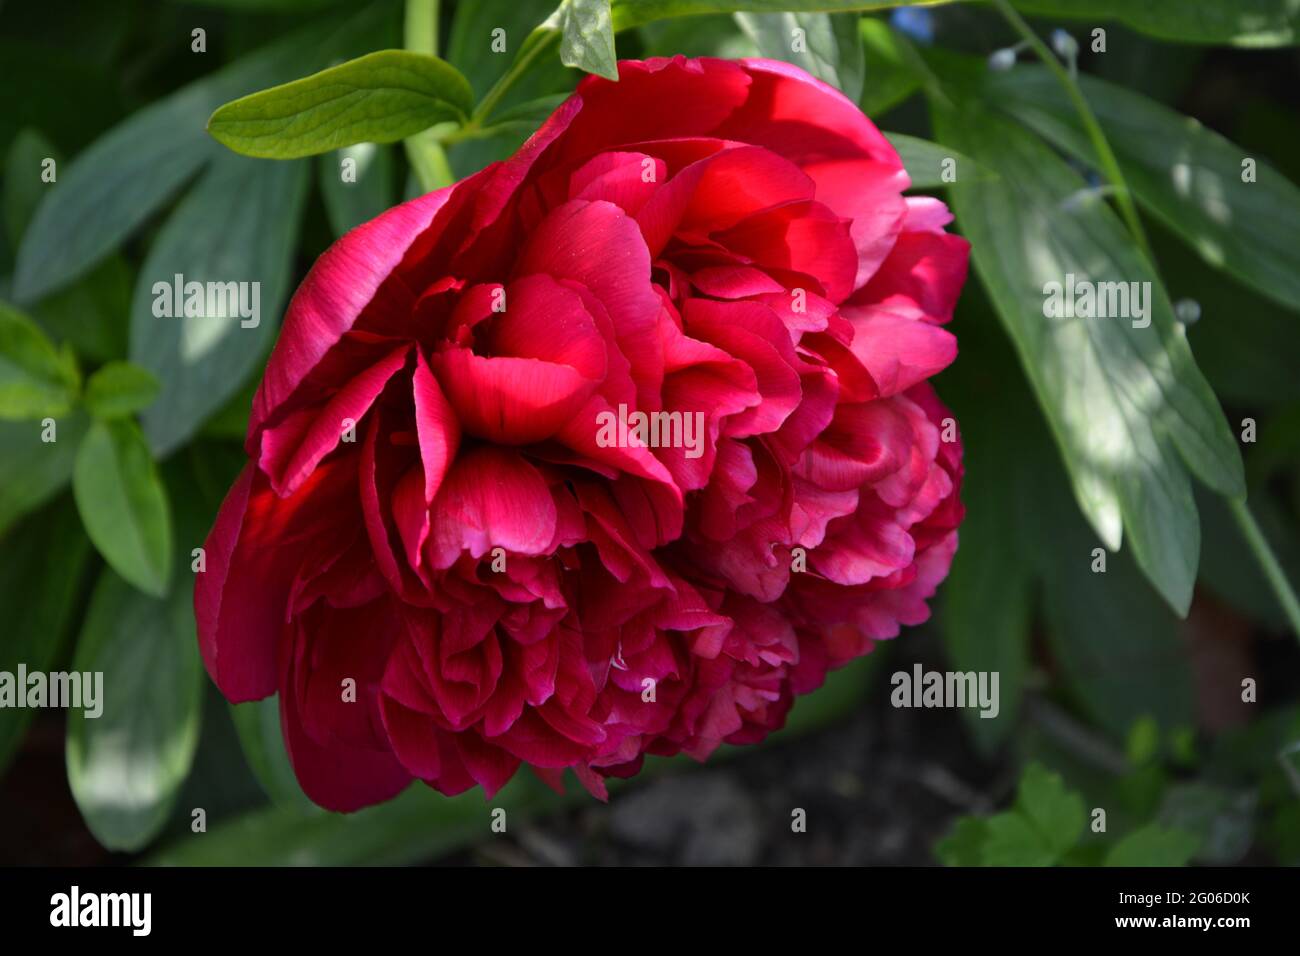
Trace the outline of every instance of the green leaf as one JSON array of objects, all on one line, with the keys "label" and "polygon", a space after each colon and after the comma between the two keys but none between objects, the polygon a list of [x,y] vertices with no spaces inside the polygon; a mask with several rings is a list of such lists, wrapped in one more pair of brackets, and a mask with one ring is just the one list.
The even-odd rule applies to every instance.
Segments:
[{"label": "green leaf", "polygon": [[1018,789],[1016,807],[1035,827],[1052,853],[1058,858],[1078,842],[1086,823],[1086,811],[1082,796],[1066,788],[1060,775],[1048,770],[1040,764],[1032,763],[1025,768]]},{"label": "green leaf", "polygon": [[[1082,90],[1107,135],[1129,185],[1140,203],[1188,242],[1209,264],[1225,269],[1261,293],[1292,309],[1300,308],[1300,243],[1295,242],[1295,225],[1300,219],[1300,190],[1259,158],[1198,123],[1141,95],[1092,77],[1080,76]],[[988,76],[990,100],[1084,162],[1096,165],[1096,155],[1077,115],[1057,82],[1045,68],[1033,66]],[[1255,182],[1243,182],[1243,160],[1255,161]]]},{"label": "green leaf", "polygon": [[279,713],[278,694],[261,700],[230,706],[230,711],[246,761],[265,792],[277,805],[307,813],[319,812],[319,808],[304,794],[296,778],[284,744]]},{"label": "green leaf", "polygon": [[1150,716],[1166,729],[1193,721],[1193,682],[1187,643],[1180,635],[1176,618],[1143,581],[1136,567],[1122,555],[1108,555],[1105,573],[1093,573],[1090,549],[1095,543],[1077,518],[1054,509],[1039,547],[1051,559],[1043,563],[1048,642],[1065,683],[1093,721],[1121,741],[1135,721]]},{"label": "green leaf", "polygon": [[340,150],[333,154],[323,154],[319,161],[319,180],[327,214],[336,236],[340,236],[359,225],[376,217],[395,203],[395,175],[392,149],[371,143],[360,143]]},{"label": "green leaf", "polygon": [[17,420],[58,416],[69,410],[76,398],[80,387],[80,375],[74,355],[67,349],[59,350],[47,338],[34,321],[0,302],[0,419]]},{"label": "green leaf", "polygon": [[1015,6],[1026,13],[1055,17],[1082,18],[1094,22],[1101,19],[1116,19],[1137,30],[1166,40],[1256,47],[1287,46],[1294,44],[1300,36],[1300,7],[1290,0],[1142,0],[1013,0]]},{"label": "green leaf", "polygon": [[240,98],[217,109],[208,121],[208,130],[214,138],[236,152],[255,157],[285,159],[314,155],[362,142],[392,143],[443,121],[464,122],[473,106],[473,94],[467,81],[453,66],[435,56],[403,50],[377,51],[297,80]]},{"label": "green leaf", "polygon": [[986,835],[982,848],[981,859],[982,865],[996,867],[1045,867],[1054,865],[1061,857],[1047,842],[1044,835],[1029,818],[1018,812],[1006,812],[984,820]]},{"label": "green leaf", "polygon": [[986,820],[980,817],[968,816],[957,819],[948,835],[935,846],[935,854],[944,865],[955,867],[972,867],[981,865],[983,858],[983,849],[988,836],[988,826]]},{"label": "green leaf", "polygon": [[856,103],[862,94],[864,70],[864,52],[856,14],[834,15],[810,12],[786,12],[782,13],[736,13],[734,17],[744,31],[755,42],[763,56],[789,62],[825,82],[836,87]]},{"label": "green leaf", "polygon": [[1018,474],[1015,429],[1005,425],[984,430],[1007,437],[983,443],[968,429],[965,437],[967,474],[961,491],[967,514],[961,528],[960,541],[943,594],[942,631],[953,668],[959,671],[984,671],[998,674],[999,713],[993,718],[983,717],[979,709],[969,708],[963,711],[964,721],[984,751],[992,751],[1016,725],[1029,668],[1029,645],[1032,608],[1033,567],[1019,539],[1012,530],[1023,499],[1017,496]]},{"label": "green leaf", "polygon": [[1155,824],[1149,824],[1129,834],[1112,847],[1103,861],[1105,867],[1177,867],[1187,865],[1198,849],[1200,841],[1197,837],[1177,829],[1167,829]]},{"label": "green leaf", "polygon": [[[1215,398],[1196,365],[1161,284],[1110,208],[1087,192],[1084,181],[1033,135],[971,99],[959,109],[934,108],[937,136],[990,169],[998,178],[974,183],[959,178],[950,191],[959,226],[971,242],[974,265],[1012,339],[1065,460],[1079,504],[1105,545],[1118,550],[1124,527],[1139,565],[1172,607],[1184,615],[1190,603],[1199,550],[1199,526],[1187,472],[1189,468],[1214,489],[1234,497],[1245,493],[1240,452]],[[1137,283],[1146,303],[1146,327],[1140,319],[1045,318],[1049,282],[1065,287],[1070,277],[1091,282]]]},{"label": "green leaf", "polygon": [[1160,728],[1158,723],[1152,716],[1144,715],[1132,724],[1125,742],[1125,753],[1128,763],[1135,768],[1148,764],[1158,757],[1160,744]]},{"label": "green leaf", "polygon": [[618,81],[617,60],[610,0],[563,0],[545,26],[561,31],[560,60],[564,65],[600,75],[613,81]]},{"label": "green leaf", "polygon": [[41,203],[19,249],[14,280],[14,295],[20,304],[29,304],[84,274],[142,225],[210,160],[224,152],[206,133],[203,125],[214,109],[227,100],[316,68],[373,34],[375,21],[385,15],[382,3],[342,22],[329,16],[136,112],[102,136],[59,171],[58,178]]},{"label": "green leaf", "polygon": [[909,41],[883,20],[863,16],[857,21],[863,48],[865,81],[859,103],[864,113],[874,118],[880,116],[908,98],[923,85],[923,63]]},{"label": "green leaf", "polygon": [[110,849],[129,851],[141,848],[162,829],[191,764],[198,739],[201,707],[201,670],[189,587],[177,587],[169,599],[159,600],[140,593],[107,569],[96,587],[78,643],[73,668],[83,674],[102,672],[102,713],[93,719],[77,708],[69,711],[66,754],[69,784],[85,821],[100,843]]},{"label": "green leaf", "polygon": [[77,450],[88,426],[88,417],[79,409],[47,425],[42,422],[0,422],[0,533],[9,527],[18,517],[38,507],[58,493],[71,479]]},{"label": "green leaf", "polygon": [[84,398],[85,405],[92,415],[101,419],[106,419],[130,415],[146,407],[156,398],[160,386],[155,376],[145,369],[128,362],[115,361],[106,364],[97,370],[88,380]]},{"label": "green leaf", "polygon": [[[240,388],[264,359],[276,334],[277,317],[288,293],[302,205],[307,192],[309,165],[303,162],[267,163],[226,153],[217,160],[162,227],[140,271],[132,306],[130,360],[153,373],[161,383],[160,397],[141,416],[151,446],[160,457],[183,443]],[[187,286],[194,281],[220,294],[194,301],[201,315],[176,315],[174,289],[177,274]],[[244,318],[232,304],[232,288],[250,317]]]},{"label": "green leaf", "polygon": [[[91,548],[72,507],[63,501],[29,517],[0,543],[6,560],[0,561],[0,606],[5,609],[5,637],[0,642],[0,671],[15,674],[19,664],[25,664],[29,672],[48,672],[58,659],[78,608],[77,596]],[[17,749],[33,713],[30,708],[0,708],[0,775]]]},{"label": "green leaf", "polygon": [[615,32],[662,19],[737,12],[764,13],[781,13],[793,10],[799,12],[874,12],[904,6],[940,5],[954,0],[876,0],[611,0]]},{"label": "green leaf", "polygon": [[107,562],[127,581],[149,594],[161,596],[167,592],[172,550],[172,529],[166,493],[141,431],[129,418],[95,423],[86,435],[77,454],[73,482],[74,495],[87,533]]},{"label": "green leaf", "polygon": [[39,131],[23,128],[11,143],[4,169],[3,192],[0,197],[5,233],[12,247],[17,247],[45,191],[54,185],[42,181],[43,165],[46,159],[54,159],[57,165],[61,158],[55,148]]},{"label": "green leaf", "polygon": [[[991,174],[987,169],[949,147],[905,134],[889,132],[885,136],[898,153],[911,180],[911,189],[923,190],[943,188],[960,178],[978,180],[990,178]],[[952,172],[947,181],[943,177],[946,168],[951,168]]]},{"label": "green leaf", "polygon": [[122,255],[112,254],[80,279],[44,297],[31,307],[32,317],[55,338],[67,343],[84,359],[101,362],[124,357],[126,353],[128,320],[133,280],[131,271]]}]

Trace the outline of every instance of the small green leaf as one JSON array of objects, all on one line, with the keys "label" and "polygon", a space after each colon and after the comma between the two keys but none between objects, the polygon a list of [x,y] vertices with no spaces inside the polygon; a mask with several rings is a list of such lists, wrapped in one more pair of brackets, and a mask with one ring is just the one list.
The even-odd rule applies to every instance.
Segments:
[{"label": "small green leaf", "polygon": [[1126,739],[1125,746],[1126,759],[1132,767],[1137,768],[1148,764],[1158,756],[1160,743],[1160,728],[1158,723],[1152,716],[1144,715],[1133,723]]},{"label": "small green leaf", "polygon": [[949,834],[936,845],[935,854],[944,865],[955,867],[972,867],[981,865],[984,857],[984,845],[988,837],[988,825],[985,819],[973,816],[958,818]]},{"label": "small green leaf", "polygon": [[1181,830],[1165,828],[1155,824],[1149,824],[1127,835],[1109,851],[1104,861],[1105,867],[1174,867],[1185,866],[1196,853],[1200,843],[1198,838]]},{"label": "small green leaf", "polygon": [[1086,810],[1081,796],[1065,787],[1061,776],[1036,763],[1032,763],[1026,767],[1019,785],[1016,804],[1017,809],[1031,822],[1041,835],[1045,844],[1058,858],[1076,844],[1086,825]]},{"label": "small green leaf", "polygon": [[70,409],[79,391],[80,377],[75,358],[69,349],[56,349],[33,320],[0,302],[0,419],[17,420],[58,416]]},{"label": "small green leaf", "polygon": [[885,136],[898,153],[911,180],[911,189],[933,189],[945,187],[959,178],[966,179],[987,179],[992,175],[988,170],[950,147],[908,135],[889,132]]},{"label": "small green leaf", "polygon": [[129,851],[141,848],[163,828],[191,764],[199,736],[202,683],[190,588],[178,587],[168,599],[154,599],[135,590],[110,570],[105,570],[96,587],[77,646],[73,668],[83,675],[102,674],[100,713],[93,716],[77,708],[69,710],[66,753],[69,785],[87,824],[101,844],[110,849]]},{"label": "small green leaf", "polygon": [[1042,832],[1022,813],[1012,811],[999,814],[985,820],[986,837],[982,849],[981,865],[996,867],[1049,867],[1059,861],[1059,855],[1047,842]]},{"label": "small green leaf", "polygon": [[856,14],[833,15],[813,12],[784,12],[780,13],[735,13],[734,17],[746,34],[755,42],[763,56],[783,60],[801,68],[821,80],[836,87],[856,103],[862,94],[864,70],[864,52]]},{"label": "small green leaf", "polygon": [[563,0],[547,24],[561,30],[560,59],[564,65],[600,75],[614,81],[618,80],[617,62],[610,0]]},{"label": "small green leaf", "polygon": [[106,364],[96,371],[89,379],[86,386],[84,401],[92,415],[101,419],[115,418],[133,414],[148,406],[157,396],[160,387],[157,378],[147,370],[129,362],[115,361]]},{"label": "small green leaf", "polygon": [[73,481],[74,496],[88,534],[107,562],[126,580],[150,595],[161,596],[167,592],[172,548],[171,522],[166,492],[141,431],[129,418],[95,423],[82,441],[76,457]]},{"label": "small green leaf", "polygon": [[432,55],[400,50],[382,50],[355,59],[304,78],[243,97],[217,109],[207,123],[210,135],[236,152],[255,157],[285,159],[314,155],[362,142],[393,143],[443,121],[464,122],[474,103],[468,82],[453,66]]}]

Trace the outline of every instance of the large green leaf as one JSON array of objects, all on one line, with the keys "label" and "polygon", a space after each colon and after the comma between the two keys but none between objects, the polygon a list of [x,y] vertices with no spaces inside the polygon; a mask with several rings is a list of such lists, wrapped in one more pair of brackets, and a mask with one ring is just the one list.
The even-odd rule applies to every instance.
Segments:
[{"label": "large green leaf", "polygon": [[2,211],[5,234],[11,246],[16,248],[45,191],[54,185],[42,181],[43,165],[46,159],[60,160],[60,154],[44,136],[35,130],[24,129],[13,139],[4,167],[3,190],[0,194],[0,211]]},{"label": "large green leaf", "polygon": [[967,512],[960,531],[960,544],[943,590],[942,629],[951,664],[955,670],[998,673],[999,711],[995,718],[983,717],[977,708],[962,711],[968,727],[981,747],[988,751],[1004,740],[1017,723],[1029,666],[1029,643],[1032,612],[1031,587],[1035,575],[1030,551],[1016,527],[1028,477],[1023,446],[1024,432],[1007,420],[998,418],[992,407],[984,407],[984,416],[967,417],[964,432],[966,474],[961,493]]},{"label": "large green leaf", "polygon": [[[91,549],[70,502],[63,501],[33,515],[0,542],[0,606],[5,609],[4,637],[0,641],[0,672],[16,673],[19,664],[25,664],[29,672],[49,672],[63,647],[78,608],[77,593]],[[26,708],[4,708],[0,710],[0,776],[18,746],[34,712]]]},{"label": "large green leaf", "polygon": [[991,175],[988,170],[949,147],[905,134],[891,132],[884,134],[898,153],[911,180],[911,189],[927,190],[945,187],[949,183],[943,178],[946,165],[951,164],[952,173],[951,182],[960,177],[975,179],[987,178]]},{"label": "large green leaf", "polygon": [[[132,304],[130,360],[152,372],[161,382],[160,396],[141,417],[151,447],[161,456],[184,442],[235,393],[263,359],[274,337],[280,309],[288,292],[301,208],[307,191],[309,166],[306,162],[274,163],[226,154],[216,160],[162,228],[141,269]],[[234,314],[229,296],[203,297],[202,315],[175,315],[174,286],[177,274],[187,283],[243,283],[239,290],[250,313],[256,292],[257,316],[246,319]]]},{"label": "large green leaf", "polygon": [[89,421],[84,411],[76,410],[52,423],[52,430],[42,422],[31,421],[13,422],[0,421],[0,532],[4,531],[19,517],[47,501],[63,489],[71,479],[76,455]]},{"label": "large green leaf", "polygon": [[790,62],[823,81],[838,88],[854,102],[858,101],[863,90],[864,52],[856,14],[786,13],[735,13],[735,19],[756,44],[763,56]]},{"label": "large green leaf", "polygon": [[954,0],[856,0],[612,0],[612,11],[615,31],[620,31],[657,20],[679,17],[742,12],[760,13],[807,12],[872,12],[904,6],[928,6],[945,4]]},{"label": "large green leaf", "polygon": [[[395,203],[395,175],[392,149],[371,143],[360,143],[320,157],[319,172],[321,190],[329,220],[336,236],[340,236],[359,225],[376,217]],[[351,182],[344,178],[344,168],[350,169]]]},{"label": "large green leaf", "polygon": [[[938,138],[973,157],[999,178],[971,183],[959,178],[950,191],[960,226],[971,242],[973,263],[1007,329],[1062,452],[1080,505],[1105,545],[1116,551],[1124,528],[1138,563],[1177,612],[1185,613],[1190,603],[1199,550],[1199,527],[1187,472],[1188,468],[1214,489],[1234,497],[1245,494],[1240,453],[1214,396],[1196,366],[1163,287],[1110,208],[1087,193],[1085,182],[1034,135],[971,98],[959,109],[934,108]],[[1067,284],[1070,276],[1086,282],[1145,283],[1146,327],[1127,319],[1046,318],[1045,307],[1048,283]]]},{"label": "large green leaf", "polygon": [[257,92],[221,106],[208,120],[208,131],[219,141],[239,153],[256,157],[283,159],[306,157],[362,142],[393,143],[443,121],[464,122],[473,106],[473,95],[467,80],[450,64],[433,55],[402,50],[385,50],[372,53],[285,84]]},{"label": "large green leaf", "polygon": [[77,396],[80,385],[80,373],[74,356],[69,349],[56,349],[33,320],[0,302],[0,419],[19,420],[61,415],[70,409]]},{"label": "large green leaf", "polygon": [[152,595],[161,596],[167,592],[172,552],[172,526],[167,496],[143,435],[131,419],[115,419],[93,424],[77,451],[73,484],[77,506],[89,536],[109,564],[130,583]]},{"label": "large green leaf", "polygon": [[1300,36],[1300,6],[1292,0],[1013,0],[1014,5],[1024,12],[1055,17],[1079,18],[1094,22],[1106,19],[1116,19],[1137,30],[1166,40],[1246,46],[1281,46],[1294,44]]},{"label": "large green leaf", "polygon": [[168,599],[155,599],[138,592],[110,570],[105,571],[96,587],[76,651],[74,669],[84,674],[102,672],[103,687],[102,714],[92,719],[78,709],[69,711],[66,752],[69,784],[87,825],[105,848],[134,851],[145,845],[164,826],[192,761],[198,738],[201,708],[201,672],[189,586],[178,585]]},{"label": "large green leaf", "polygon": [[135,113],[101,137],[59,171],[58,179],[41,203],[19,249],[13,293],[20,304],[32,303],[88,271],[168,201],[206,162],[224,151],[205,131],[205,121],[217,106],[236,97],[318,68],[356,44],[368,41],[389,13],[380,3],[341,23],[336,17],[322,18],[302,30],[189,85]]},{"label": "large green leaf", "polygon": [[888,111],[909,97],[924,84],[924,67],[911,43],[883,19],[864,17],[857,20],[863,48],[865,81],[859,103],[864,113],[874,118]]},{"label": "large green leaf", "polygon": [[[1208,263],[1228,270],[1263,294],[1292,309],[1300,308],[1300,243],[1296,243],[1296,223],[1300,221],[1300,190],[1272,168],[1256,158],[1255,181],[1243,182],[1243,163],[1251,154],[1195,121],[1138,94],[1098,79],[1081,77],[1082,90],[1107,135],[1128,183],[1140,203],[1188,241]],[[1096,165],[1095,153],[1077,114],[1053,76],[1043,67],[1031,66],[1004,73],[989,73],[989,99],[1083,161]]]}]

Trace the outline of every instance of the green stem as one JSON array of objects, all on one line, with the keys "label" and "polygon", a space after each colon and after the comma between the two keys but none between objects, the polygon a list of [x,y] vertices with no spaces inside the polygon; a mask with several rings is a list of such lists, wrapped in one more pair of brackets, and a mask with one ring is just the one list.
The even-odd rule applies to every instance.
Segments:
[{"label": "green stem", "polygon": [[1228,503],[1230,509],[1286,616],[1295,635],[1300,639],[1300,603],[1271,547],[1249,509],[1245,499],[1230,499]]},{"label": "green stem", "polygon": [[404,18],[403,42],[405,47],[409,51],[436,55],[438,44],[438,26],[439,0],[406,0]]},{"label": "green stem", "polygon": [[[444,149],[439,140],[439,131],[435,126],[406,138],[403,143],[408,160],[424,192],[431,192],[450,184],[453,179]],[[437,55],[439,0],[406,0],[403,33],[403,42],[406,50],[431,55]]]},{"label": "green stem", "polygon": [[1024,39],[1039,58],[1054,74],[1063,87],[1079,115],[1096,154],[1102,173],[1114,188],[1121,215],[1143,254],[1154,269],[1155,261],[1130,191],[1114,154],[1101,127],[1076,81],[1062,65],[1050,49],[1016,11],[1008,0],[993,0],[994,4],[1009,23]]},{"label": "green stem", "polygon": [[491,88],[475,110],[468,126],[472,128],[480,127],[513,85],[539,55],[547,50],[559,37],[559,31],[541,27],[545,32],[529,46],[530,35],[519,56],[507,72]]}]

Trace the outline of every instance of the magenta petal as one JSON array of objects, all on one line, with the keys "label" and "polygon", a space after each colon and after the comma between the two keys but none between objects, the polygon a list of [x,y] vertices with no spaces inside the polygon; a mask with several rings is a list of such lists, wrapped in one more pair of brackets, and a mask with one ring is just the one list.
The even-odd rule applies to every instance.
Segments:
[{"label": "magenta petal", "polygon": [[458,457],[433,504],[433,526],[428,548],[435,567],[448,568],[464,550],[478,559],[496,546],[517,554],[540,554],[554,537],[557,515],[555,503],[545,482],[535,468],[514,451],[485,445]]},{"label": "magenta petal", "polygon": [[253,404],[248,430],[253,436],[294,391],[333,345],[349,330],[402,259],[409,246],[430,224],[461,184],[457,184],[401,204],[344,235],[319,257],[291,300],[281,330]]},{"label": "magenta petal", "polygon": [[324,457],[336,447],[349,430],[355,437],[357,425],[393,376],[405,365],[410,349],[410,345],[403,345],[389,353],[385,358],[352,379],[320,409],[301,409],[283,422],[262,432],[260,465],[269,477],[277,494],[286,497],[295,491]]}]

